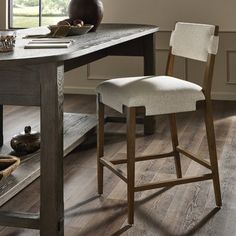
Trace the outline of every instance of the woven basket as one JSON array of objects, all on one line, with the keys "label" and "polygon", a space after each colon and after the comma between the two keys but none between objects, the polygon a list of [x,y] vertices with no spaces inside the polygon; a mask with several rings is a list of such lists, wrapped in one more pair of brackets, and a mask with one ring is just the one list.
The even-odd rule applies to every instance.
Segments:
[{"label": "woven basket", "polygon": [[6,155],[0,155],[0,181],[4,176],[4,178],[10,175],[12,172],[16,170],[16,169],[20,164],[20,159],[14,156]]}]

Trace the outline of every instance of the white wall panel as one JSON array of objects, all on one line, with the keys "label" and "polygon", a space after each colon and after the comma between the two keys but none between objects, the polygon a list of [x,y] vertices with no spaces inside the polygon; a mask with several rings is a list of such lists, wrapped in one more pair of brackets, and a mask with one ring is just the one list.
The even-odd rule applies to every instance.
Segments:
[{"label": "white wall panel", "polygon": [[103,0],[105,7],[105,16],[104,20],[108,22],[122,22],[139,23],[156,24],[160,26],[162,30],[171,30],[173,26],[176,21],[189,21],[210,23],[219,25],[222,31],[236,31],[236,16],[235,12],[236,6],[236,0],[225,0],[227,1],[219,0]]}]

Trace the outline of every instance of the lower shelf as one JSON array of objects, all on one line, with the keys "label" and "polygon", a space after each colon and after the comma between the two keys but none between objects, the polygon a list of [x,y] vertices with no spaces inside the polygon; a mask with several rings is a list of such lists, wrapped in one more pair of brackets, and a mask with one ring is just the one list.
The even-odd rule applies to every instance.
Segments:
[{"label": "lower shelf", "polygon": [[[40,151],[35,153],[21,158],[21,163],[17,170],[10,176],[0,182],[0,206],[2,205],[14,196],[40,176]],[[68,113],[64,113],[64,156],[68,155],[69,153],[85,140],[86,137],[91,133],[95,131],[97,120],[95,115],[81,114]],[[0,148],[0,152],[3,154],[9,153],[10,149],[9,144],[5,144],[4,146]],[[39,131],[39,124],[34,128]]]}]

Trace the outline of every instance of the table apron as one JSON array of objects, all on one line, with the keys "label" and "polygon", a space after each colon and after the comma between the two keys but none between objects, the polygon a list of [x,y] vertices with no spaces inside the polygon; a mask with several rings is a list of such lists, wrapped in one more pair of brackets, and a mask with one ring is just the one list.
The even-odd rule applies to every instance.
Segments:
[{"label": "table apron", "polygon": [[99,50],[80,57],[65,61],[65,72],[69,71],[78,67],[83,66],[98,60],[108,56],[140,56],[144,57],[145,55],[145,45],[146,39],[151,36],[144,36],[146,37],[141,37],[124,43],[112,46],[111,47]]},{"label": "table apron", "polygon": [[0,104],[9,105],[32,106],[40,106],[40,82],[39,75],[38,66],[21,66],[17,67],[17,66],[12,67],[0,67]]}]

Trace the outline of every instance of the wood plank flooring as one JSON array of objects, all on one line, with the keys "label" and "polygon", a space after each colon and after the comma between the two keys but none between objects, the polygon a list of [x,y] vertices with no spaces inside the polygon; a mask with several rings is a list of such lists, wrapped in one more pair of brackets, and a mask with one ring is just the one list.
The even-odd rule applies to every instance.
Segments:
[{"label": "wood plank flooring", "polygon": [[[96,139],[95,135],[74,151],[64,160],[65,174],[64,178],[65,184],[65,236],[108,236],[112,235],[139,236],[152,236],[161,235],[165,236],[196,235],[236,236],[236,107],[236,102],[229,102],[215,101],[214,106],[214,116],[223,201],[223,207],[219,210],[215,208],[214,195],[211,181],[197,183],[174,187],[169,189],[151,190],[136,194],[135,223],[133,227],[127,226],[126,191],[126,185],[109,171],[105,169],[104,184],[104,193],[102,197],[97,196],[96,179]],[[202,113],[200,109],[197,113],[177,114],[180,145],[208,160],[208,151]],[[156,153],[160,153],[171,150],[170,133],[166,116],[157,117],[158,126],[155,135],[143,137],[141,124],[137,126],[137,155],[150,155]],[[136,183],[141,183],[175,177],[174,159],[170,157],[156,161],[148,161],[136,164]],[[27,124],[33,124],[39,117],[38,108],[12,107],[6,107],[4,115],[5,134],[8,138],[19,131]],[[32,184],[3,206],[2,210],[37,212],[39,207],[39,179]],[[111,159],[125,157],[126,147],[125,125],[121,124],[106,124],[105,153]],[[74,112],[95,113],[95,96],[75,95],[66,95],[65,112]],[[183,174],[187,176],[206,173],[207,169],[182,156],[181,157]],[[38,235],[39,231],[1,227],[0,236],[30,236]],[[121,170],[125,170],[125,165],[120,165]],[[109,109],[108,113],[113,113]]]}]

